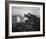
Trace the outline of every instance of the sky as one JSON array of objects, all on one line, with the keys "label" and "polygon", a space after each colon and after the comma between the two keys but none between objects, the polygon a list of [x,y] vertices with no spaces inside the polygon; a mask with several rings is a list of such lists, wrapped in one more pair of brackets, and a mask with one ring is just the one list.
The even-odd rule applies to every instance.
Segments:
[{"label": "sky", "polygon": [[25,14],[30,13],[37,16],[38,17],[40,17],[40,8],[38,7],[21,7],[13,6],[12,9],[12,15],[21,15]]}]

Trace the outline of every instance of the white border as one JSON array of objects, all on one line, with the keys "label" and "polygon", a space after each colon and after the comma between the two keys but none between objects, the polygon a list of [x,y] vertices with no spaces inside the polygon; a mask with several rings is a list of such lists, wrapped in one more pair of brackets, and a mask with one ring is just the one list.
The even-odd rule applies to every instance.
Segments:
[{"label": "white border", "polygon": [[[27,5],[15,4],[9,4],[9,36],[16,36],[27,35],[34,35],[39,34],[43,34],[43,6],[41,5]],[[12,6],[24,7],[40,7],[40,31],[38,31],[32,32],[34,31],[28,32],[12,32]]]}]

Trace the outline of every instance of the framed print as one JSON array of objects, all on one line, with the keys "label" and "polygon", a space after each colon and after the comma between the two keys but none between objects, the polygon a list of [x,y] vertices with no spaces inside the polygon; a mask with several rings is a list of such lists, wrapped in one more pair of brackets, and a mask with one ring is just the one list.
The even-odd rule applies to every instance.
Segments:
[{"label": "framed print", "polygon": [[6,30],[5,28],[6,34],[6,38],[12,38],[25,37],[34,37],[41,36],[45,36],[45,3],[35,2],[24,2],[18,1],[20,2],[16,1],[9,1],[5,3],[5,9],[6,13],[5,14],[6,20],[5,24],[6,22]]}]

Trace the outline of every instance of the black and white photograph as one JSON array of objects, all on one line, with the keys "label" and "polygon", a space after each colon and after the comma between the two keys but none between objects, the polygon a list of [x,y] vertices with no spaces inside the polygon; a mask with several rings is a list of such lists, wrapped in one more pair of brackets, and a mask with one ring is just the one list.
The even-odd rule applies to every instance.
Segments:
[{"label": "black and white photograph", "polygon": [[31,31],[40,31],[40,14],[39,16],[40,12],[40,7],[21,7],[13,6],[12,9],[12,32],[24,32],[28,31],[26,32]]},{"label": "black and white photograph", "polygon": [[9,6],[8,12],[9,10],[8,14],[9,12],[8,18],[9,16],[8,25],[8,29],[9,33],[8,31],[9,35],[7,35],[12,37],[13,35],[13,37],[18,36],[34,36],[32,35],[36,36],[34,35],[40,35],[38,36],[43,35],[44,31],[43,33],[44,30],[43,27],[44,29],[43,25],[44,27],[43,21],[44,23],[43,18],[44,20],[43,15],[43,4],[41,3],[42,4],[38,3],[39,4],[35,3],[30,3],[26,2],[24,3],[9,3],[9,4],[8,8]]}]

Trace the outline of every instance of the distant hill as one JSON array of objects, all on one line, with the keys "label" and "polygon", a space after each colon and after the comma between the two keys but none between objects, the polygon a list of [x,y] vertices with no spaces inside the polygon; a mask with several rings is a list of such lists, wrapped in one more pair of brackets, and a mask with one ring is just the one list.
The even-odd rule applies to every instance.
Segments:
[{"label": "distant hill", "polygon": [[24,22],[26,23],[22,22],[16,23],[17,19],[16,17],[18,16],[12,16],[12,32],[22,32],[26,31],[24,32],[29,31],[40,31],[40,18],[39,18],[36,16],[29,13],[28,14],[24,14],[24,17],[27,17],[29,19]]}]

